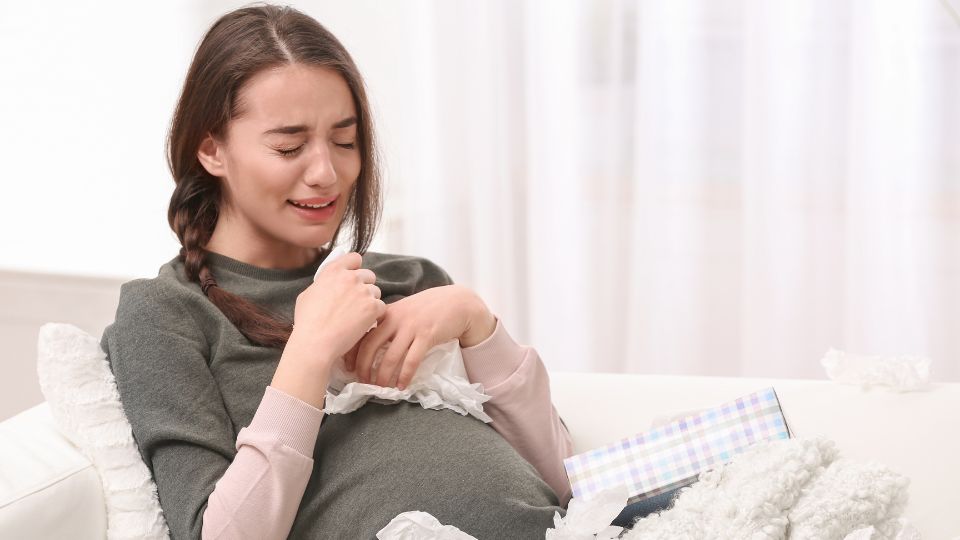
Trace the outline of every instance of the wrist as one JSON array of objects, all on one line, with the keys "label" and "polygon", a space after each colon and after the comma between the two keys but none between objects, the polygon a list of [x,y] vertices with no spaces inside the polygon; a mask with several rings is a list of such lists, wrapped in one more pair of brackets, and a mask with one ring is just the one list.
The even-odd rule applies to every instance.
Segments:
[{"label": "wrist", "polygon": [[325,372],[338,358],[332,354],[333,349],[319,336],[319,332],[312,332],[306,333],[293,329],[281,355],[281,361],[285,358],[297,358],[299,363],[312,366]]},{"label": "wrist", "polygon": [[323,409],[325,396],[329,378],[331,363],[327,349],[292,333],[284,349],[270,384],[273,387],[318,409]]}]

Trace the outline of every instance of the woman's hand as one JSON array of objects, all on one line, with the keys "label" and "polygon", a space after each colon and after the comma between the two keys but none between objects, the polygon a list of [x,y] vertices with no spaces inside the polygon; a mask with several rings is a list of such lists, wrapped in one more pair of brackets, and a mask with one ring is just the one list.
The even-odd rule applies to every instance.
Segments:
[{"label": "woman's hand", "polygon": [[382,293],[375,283],[376,276],[371,270],[361,268],[362,257],[353,251],[332,262],[320,272],[315,282],[299,294],[296,301],[294,316],[294,329],[290,339],[301,344],[306,343],[322,352],[325,360],[331,363],[351,350],[364,334],[385,311],[386,307],[380,298]]},{"label": "woman's hand", "polygon": [[270,386],[322,410],[324,406],[331,366],[357,343],[378,317],[382,316],[386,306],[380,299],[381,292],[375,285],[375,276],[372,271],[360,268],[362,257],[356,253],[349,253],[332,262],[320,272],[315,282],[297,296],[294,314],[294,328],[285,346]]},{"label": "woman's hand", "polygon": [[[408,385],[427,352],[435,346],[457,338],[461,347],[469,347],[477,344],[488,338],[496,328],[496,319],[479,296],[468,288],[456,285],[449,285],[427,289],[389,305],[378,326],[361,339],[354,351],[346,357],[346,367],[348,371],[356,370],[358,379],[362,382],[385,386],[395,386],[402,389]],[[375,382],[371,378],[372,367],[380,349],[387,347],[378,365]]]}]

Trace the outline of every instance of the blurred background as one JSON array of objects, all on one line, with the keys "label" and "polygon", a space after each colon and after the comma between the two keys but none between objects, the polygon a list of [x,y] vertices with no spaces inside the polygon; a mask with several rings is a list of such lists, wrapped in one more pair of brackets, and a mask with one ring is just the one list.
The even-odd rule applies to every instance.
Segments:
[{"label": "blurred background", "polygon": [[[385,216],[373,250],[425,256],[480,293],[519,341],[535,346],[551,370],[775,377],[823,378],[819,360],[830,347],[868,355],[919,355],[931,358],[933,380],[960,380],[960,20],[947,0],[755,0],[433,1],[294,1],[342,40],[367,79],[385,166]],[[113,2],[10,2],[0,13],[0,235],[0,335],[11,347],[2,357],[0,418],[41,401],[35,374],[36,331],[45,321],[71,322],[98,336],[113,317],[120,282],[151,276],[180,249],[165,219],[173,184],[164,162],[164,138],[185,72],[201,35],[218,16],[245,3],[217,1]]]}]

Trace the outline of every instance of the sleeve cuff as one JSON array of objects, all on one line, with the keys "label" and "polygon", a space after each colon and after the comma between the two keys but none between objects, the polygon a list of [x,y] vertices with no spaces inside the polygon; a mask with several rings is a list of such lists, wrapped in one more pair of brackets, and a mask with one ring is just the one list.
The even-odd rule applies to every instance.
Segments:
[{"label": "sleeve cuff", "polygon": [[312,457],[323,413],[321,410],[271,386],[267,386],[260,404],[248,429],[259,432],[276,434],[277,441],[290,447],[308,457]]},{"label": "sleeve cuff", "polygon": [[504,381],[520,367],[526,355],[526,347],[519,346],[508,333],[498,317],[494,332],[486,339],[478,344],[471,347],[461,349],[465,369],[471,382],[481,383],[486,389]]}]

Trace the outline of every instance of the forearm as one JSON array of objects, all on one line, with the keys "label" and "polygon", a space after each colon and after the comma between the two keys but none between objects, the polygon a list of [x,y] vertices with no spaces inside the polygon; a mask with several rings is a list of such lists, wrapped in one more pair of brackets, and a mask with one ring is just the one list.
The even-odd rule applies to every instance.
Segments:
[{"label": "forearm", "polygon": [[517,345],[498,321],[495,331],[488,339],[474,347],[463,349],[464,364],[470,381],[482,383],[485,392],[493,398],[483,406],[493,420],[491,424],[540,474],[556,493],[561,505],[565,506],[571,495],[571,489],[562,460],[572,455],[572,440],[551,402],[548,374],[535,349]]},{"label": "forearm", "polygon": [[203,516],[202,538],[287,538],[313,468],[313,451],[323,413],[322,409],[329,376],[329,358],[323,357],[324,347],[294,332],[285,347],[273,378],[250,425],[240,430],[236,442],[237,454],[209,496]]},{"label": "forearm", "polygon": [[237,440],[237,454],[209,496],[203,516],[202,539],[231,538],[284,538],[288,535],[313,469],[313,451],[323,413],[315,407],[269,386],[251,424],[240,431]]}]

